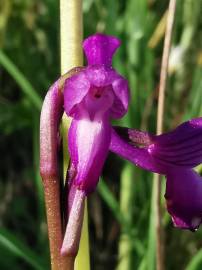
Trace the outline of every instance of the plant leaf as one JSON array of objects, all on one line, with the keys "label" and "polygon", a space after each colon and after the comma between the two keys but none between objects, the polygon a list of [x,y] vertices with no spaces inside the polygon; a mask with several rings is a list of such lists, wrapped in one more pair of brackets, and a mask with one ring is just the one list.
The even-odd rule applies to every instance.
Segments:
[{"label": "plant leaf", "polygon": [[46,268],[43,261],[42,262],[39,255],[38,255],[29,248],[28,246],[15,236],[5,229],[0,229],[0,246],[4,247],[5,248],[11,253],[15,256],[19,257],[25,261],[36,270],[42,270],[46,269]]}]

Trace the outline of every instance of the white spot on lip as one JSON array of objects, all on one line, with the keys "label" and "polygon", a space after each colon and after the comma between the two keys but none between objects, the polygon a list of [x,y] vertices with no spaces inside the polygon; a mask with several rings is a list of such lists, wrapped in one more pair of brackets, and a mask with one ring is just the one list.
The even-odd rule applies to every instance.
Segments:
[{"label": "white spot on lip", "polygon": [[194,217],[191,222],[192,225],[195,230],[198,226],[199,226],[201,222],[201,218],[197,217]]},{"label": "white spot on lip", "polygon": [[155,144],[151,144],[150,146],[149,144],[148,151],[151,155],[152,154],[155,148]]}]

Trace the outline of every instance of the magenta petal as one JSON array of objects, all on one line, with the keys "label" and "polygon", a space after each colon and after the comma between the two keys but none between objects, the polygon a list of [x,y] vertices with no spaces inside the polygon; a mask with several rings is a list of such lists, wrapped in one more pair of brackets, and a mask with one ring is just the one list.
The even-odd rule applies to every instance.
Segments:
[{"label": "magenta petal", "polygon": [[88,61],[88,65],[100,65],[111,66],[112,59],[113,55],[118,47],[120,46],[120,42],[116,37],[104,35],[105,34],[96,33],[98,34],[93,35],[86,39],[83,43],[83,47]]},{"label": "magenta petal", "polygon": [[111,115],[109,115],[113,118],[122,118],[127,111],[129,102],[130,95],[129,97],[129,89],[127,80],[126,80],[114,70],[111,68],[107,68],[103,66],[95,66],[91,67],[90,65],[85,71],[86,76],[88,79],[91,85],[98,87],[104,87],[108,86],[109,88],[110,86],[113,91],[114,95],[114,102],[110,110]]},{"label": "magenta petal", "polygon": [[103,87],[111,85],[113,81],[117,78],[117,73],[114,69],[106,67],[107,66],[102,65],[98,66],[90,66],[85,69],[85,75],[91,85],[98,87]]},{"label": "magenta petal", "polygon": [[81,72],[73,76],[65,81],[64,90],[64,108],[67,115],[72,116],[75,112],[74,107],[79,104],[83,99],[88,92],[90,88],[90,83],[85,74],[82,70]]},{"label": "magenta petal", "polygon": [[198,228],[202,221],[202,179],[195,171],[186,169],[174,169],[169,171],[167,175],[166,192],[165,196],[167,203],[167,209],[172,217],[173,222],[175,226],[180,228],[194,230]]},{"label": "magenta petal", "polygon": [[110,150],[129,160],[139,166],[145,169],[162,174],[166,174],[171,168],[192,168],[198,165],[202,162],[202,118],[197,118],[184,123],[174,130],[168,133],[157,136],[131,129],[123,128],[116,128],[116,132],[113,133]]},{"label": "magenta petal", "polygon": [[191,168],[196,166],[202,162],[202,118],[198,118],[189,121],[182,124],[177,128],[173,131],[157,136],[153,137],[153,144],[149,146],[149,151],[152,156],[160,163],[165,164],[172,166],[178,166],[187,168]]},{"label": "magenta petal", "polygon": [[87,118],[82,119],[73,119],[69,132],[68,137],[68,142],[71,159],[71,161],[74,165],[76,169],[76,174],[75,178],[73,182],[79,189],[84,190],[87,194],[93,191],[95,188],[99,179],[103,165],[107,155],[111,136],[111,129],[107,119],[103,119],[98,121],[91,121]]},{"label": "magenta petal", "polygon": [[77,74],[66,80],[64,88],[64,108],[68,116],[72,116],[73,120],[69,131],[68,142],[70,153],[71,161],[76,171],[73,183],[78,188],[88,193],[94,190],[96,185],[108,152],[111,136],[110,117],[119,118],[123,116],[127,111],[129,100],[129,91],[127,81],[112,68],[112,57],[120,43],[117,38],[101,34],[97,34],[85,40],[83,45],[88,61],[88,66]]},{"label": "magenta petal", "polygon": [[96,87],[103,90],[107,88],[111,91],[113,91],[114,97],[114,101],[110,109],[111,117],[115,118],[119,118],[123,116],[127,112],[129,100],[129,90],[127,81],[115,71],[111,68],[107,68],[103,66],[92,66],[94,67],[89,67],[77,74],[66,80],[64,88],[64,107],[67,115],[72,116],[75,114],[77,105],[79,105],[91,89]]},{"label": "magenta petal", "polygon": [[[129,142],[129,135],[125,133],[123,137],[121,133],[118,133],[118,129],[114,130],[113,128],[112,130],[111,141],[109,150],[111,151],[121,156],[121,157],[130,161],[136,165],[144,169],[154,172],[161,173],[165,173],[165,169],[158,164],[149,153],[147,147],[141,148],[137,147]],[[125,129],[126,132],[129,132],[131,130]],[[145,132],[144,135],[145,137]]]},{"label": "magenta petal", "polygon": [[120,118],[124,116],[128,109],[129,99],[130,98],[129,91],[128,82],[122,76],[118,75],[117,75],[115,79],[112,83],[112,87],[115,95],[115,98],[114,103],[111,109],[111,117],[116,119]]},{"label": "magenta petal", "polygon": [[167,208],[172,217],[175,226],[186,229],[194,230],[198,228],[202,221],[202,178],[195,172],[188,168],[201,163],[201,159],[202,151],[201,147],[202,137],[202,118],[198,118],[187,122],[181,125],[175,130],[166,134],[156,136],[136,130],[124,128],[116,128],[112,132],[110,150],[118,154],[122,157],[145,169],[162,174],[165,174],[167,178],[166,193],[165,197],[167,201]]},{"label": "magenta petal", "polygon": [[171,132],[166,133],[158,136],[156,136],[156,139],[160,145],[171,146],[169,145],[177,146],[180,141],[180,145],[183,142],[185,142],[191,138],[196,136],[201,135],[202,129],[202,117],[198,117],[200,118],[196,118],[183,123],[174,130]]},{"label": "magenta petal", "polygon": [[116,50],[120,44],[119,40],[117,38],[101,34],[97,34],[87,38],[84,42],[84,49],[86,53],[88,60],[88,66],[80,71],[80,73],[75,75],[70,78],[66,80],[64,87],[64,107],[67,114],[68,115],[73,117],[77,110],[77,105],[79,105],[90,91],[97,88],[100,96],[102,95],[102,90],[104,91],[106,88],[113,92],[113,102],[109,108],[110,116],[113,118],[120,118],[127,112],[129,100],[129,93],[128,84],[126,80],[113,69],[111,65],[112,57]]}]

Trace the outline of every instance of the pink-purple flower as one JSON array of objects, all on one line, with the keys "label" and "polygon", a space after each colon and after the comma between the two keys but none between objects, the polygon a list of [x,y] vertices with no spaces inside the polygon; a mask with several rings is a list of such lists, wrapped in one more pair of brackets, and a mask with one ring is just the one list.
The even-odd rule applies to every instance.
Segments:
[{"label": "pink-purple flower", "polygon": [[112,118],[116,119],[120,118],[127,112],[129,99],[129,95],[128,84],[126,80],[112,68],[112,56],[120,45],[119,39],[101,34],[96,34],[84,40],[83,47],[87,57],[88,65],[79,73],[66,80],[64,87],[64,107],[67,115],[73,117],[68,135],[68,144],[72,166],[75,170],[75,176],[72,182],[78,189],[82,190],[87,194],[94,190],[98,181],[105,160],[107,156],[111,139],[111,128],[110,121]]},{"label": "pink-purple flower", "polygon": [[[136,165],[144,169],[161,174],[166,175],[166,195],[167,208],[176,227],[194,230],[202,223],[202,178],[192,169],[202,162],[202,117],[184,123],[171,132],[156,136],[149,133],[127,128],[112,127],[110,123],[111,119],[118,119],[124,116],[127,112],[129,100],[128,82],[112,68],[112,58],[120,43],[117,38],[101,34],[95,34],[84,41],[83,46],[88,62],[87,67],[74,69],[59,79],[50,89],[45,99],[41,116],[40,141],[40,168],[41,174],[44,179],[44,186],[48,187],[53,176],[58,179],[57,144],[59,124],[63,110],[62,104],[67,115],[72,118],[67,140],[70,154],[70,164],[68,172],[68,193],[67,204],[68,220],[61,251],[63,255],[75,255],[78,249],[84,210],[84,198],[95,189],[109,150],[132,162]],[[53,193],[52,200],[56,197]],[[64,94],[61,92],[64,87]]]},{"label": "pink-purple flower", "polygon": [[120,45],[120,41],[114,37],[101,34],[95,34],[84,41],[83,46],[87,59],[88,65],[77,74],[66,80],[64,86],[64,107],[66,114],[72,118],[71,125],[68,134],[68,145],[70,156],[70,166],[68,184],[69,188],[68,207],[69,218],[62,247],[61,253],[64,254],[77,250],[80,236],[85,196],[95,189],[105,161],[108,154],[111,137],[111,128],[110,119],[120,119],[127,112],[129,100],[129,93],[128,84],[126,80],[112,68],[112,56]]},{"label": "pink-purple flower", "polygon": [[201,163],[202,163],[202,117],[188,121],[182,124],[173,131],[158,136],[152,135],[148,133],[126,128],[115,128],[112,133],[112,137],[111,141],[110,150],[144,169],[161,174],[166,175],[166,191],[165,196],[168,211],[172,217],[173,222],[176,227],[193,230],[197,229],[202,222],[202,177],[192,169]]}]

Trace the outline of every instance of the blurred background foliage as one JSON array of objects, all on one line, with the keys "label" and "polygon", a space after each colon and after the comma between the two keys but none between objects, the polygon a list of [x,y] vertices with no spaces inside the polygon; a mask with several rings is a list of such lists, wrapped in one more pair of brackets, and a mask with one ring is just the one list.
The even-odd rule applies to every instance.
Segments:
[{"label": "blurred background foliage", "polygon": [[[60,74],[59,31],[59,1],[51,0],[0,0],[0,150],[1,154],[0,173],[0,264],[1,270],[14,269],[49,269],[49,260],[47,234],[42,187],[38,166],[39,160],[38,145],[40,108],[47,90]],[[89,221],[92,269],[99,270],[107,269],[128,270],[155,270],[155,246],[154,221],[152,198],[152,174],[141,170],[115,156],[110,154],[105,166],[102,178],[96,192],[89,197]],[[119,124],[155,132],[156,126],[156,113],[159,77],[168,1],[154,0],[128,0],[124,1],[110,0],[84,0],[83,6],[84,16],[84,37],[99,31],[119,37],[122,41],[122,45],[114,59],[114,67],[122,74],[128,78],[131,90],[131,101],[128,115]],[[184,120],[202,115],[202,0],[178,0],[169,69],[169,78],[166,96],[166,109],[164,117],[165,130],[171,129]],[[194,233],[173,228],[170,217],[166,214],[163,196],[165,187],[163,184],[162,197],[165,255],[165,269],[192,270],[202,269],[202,229]]]}]

